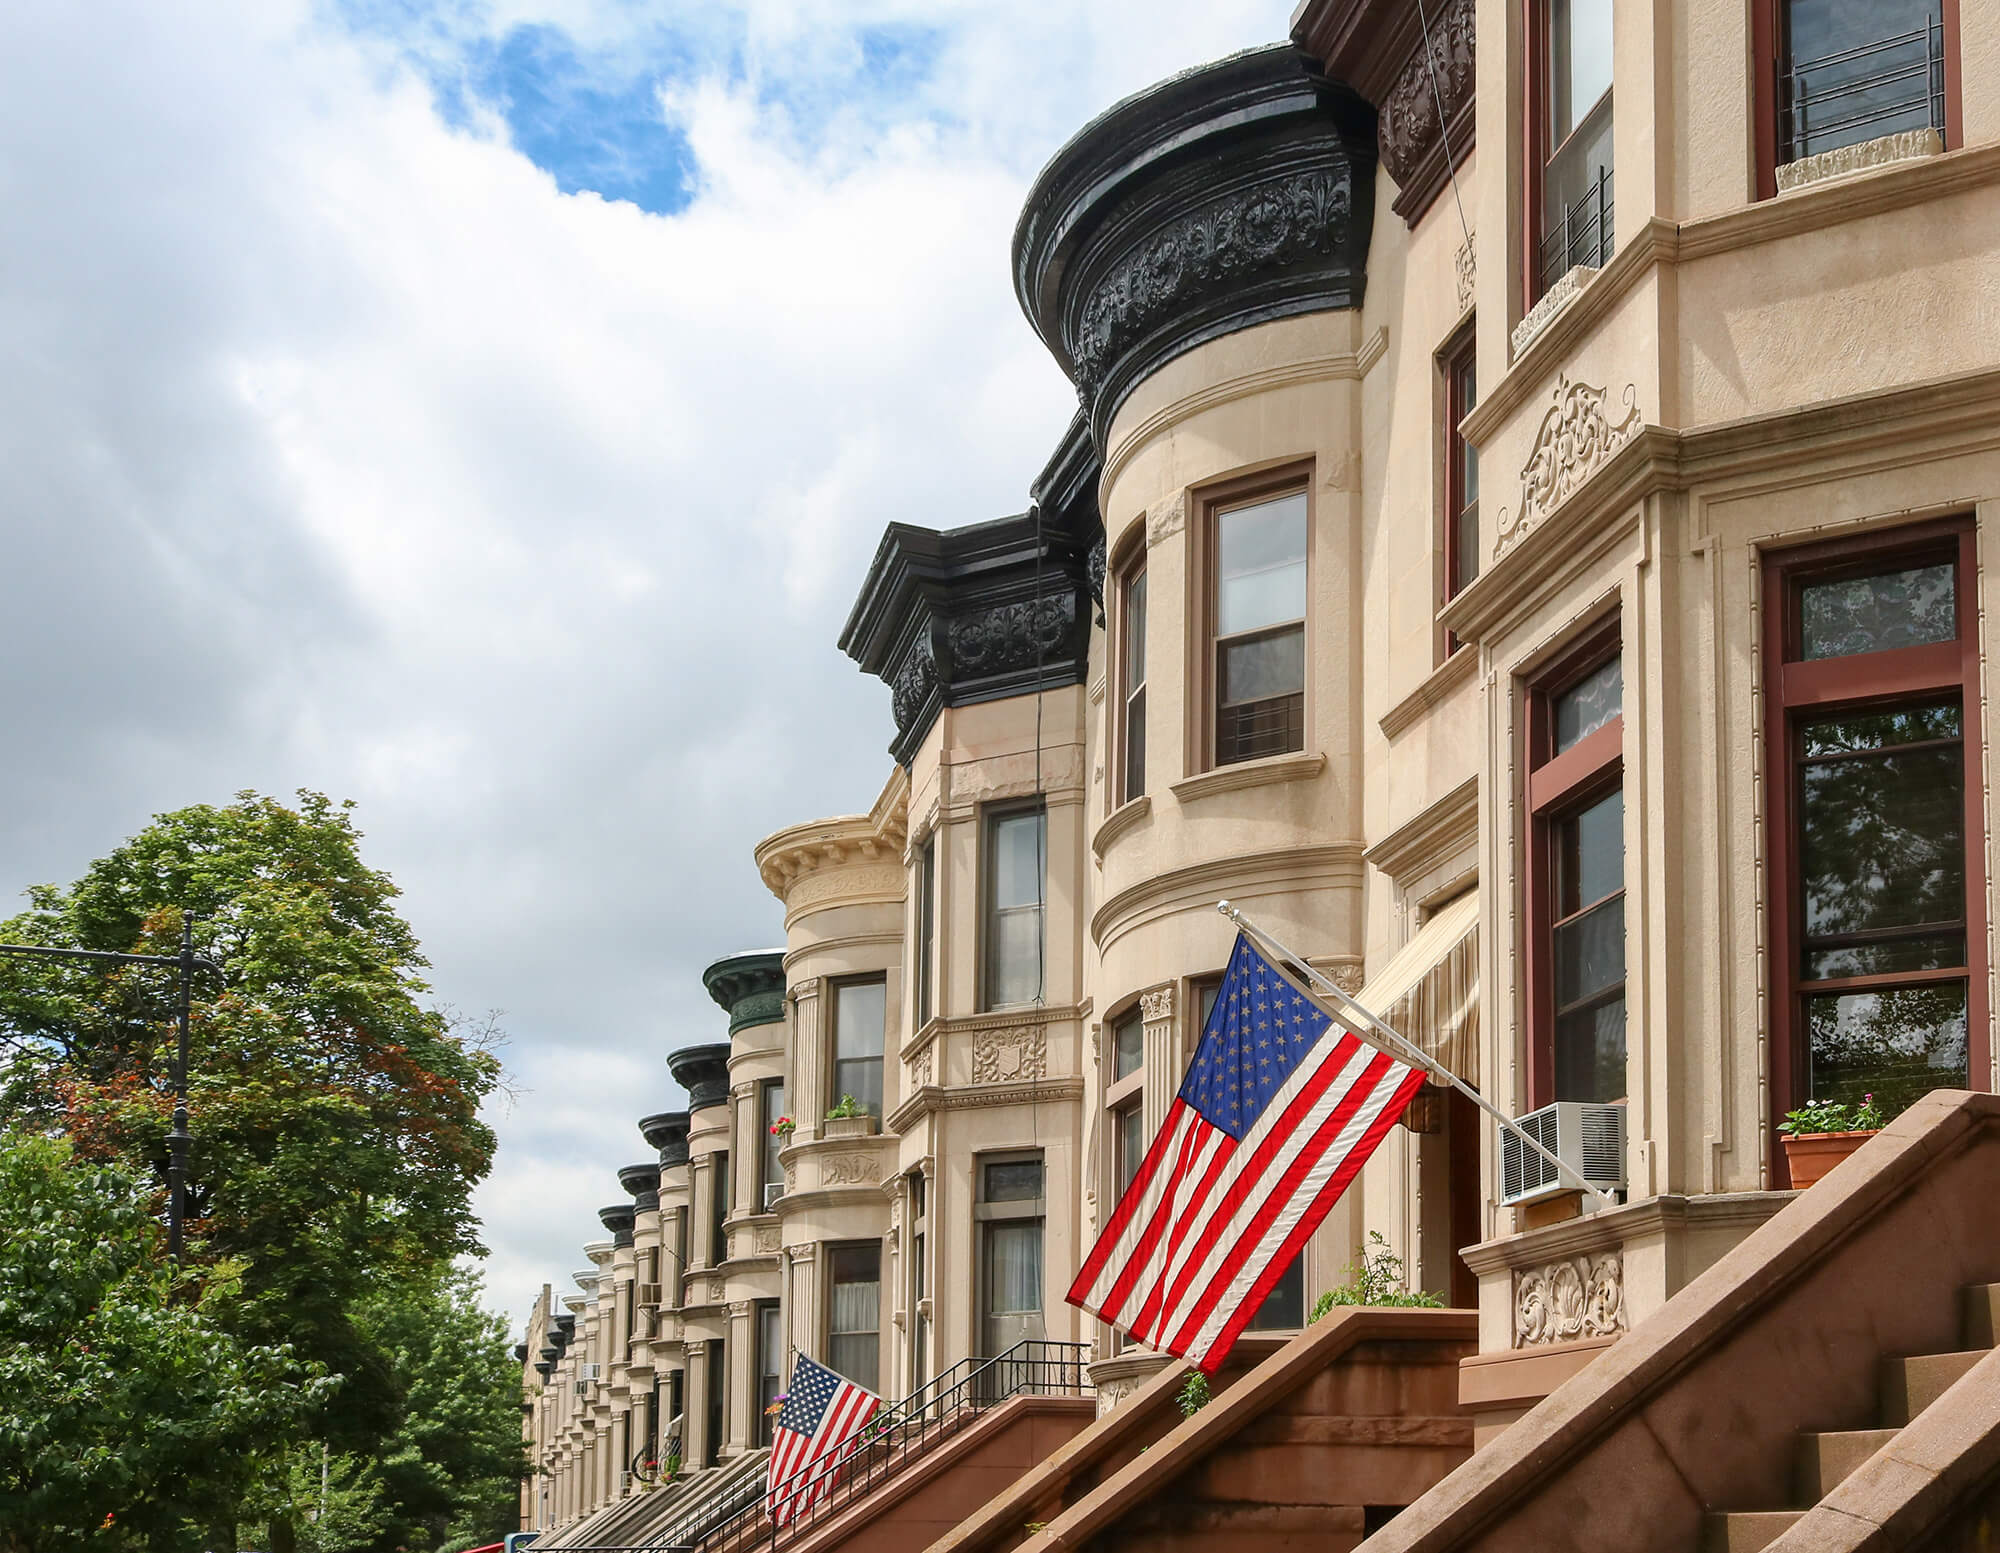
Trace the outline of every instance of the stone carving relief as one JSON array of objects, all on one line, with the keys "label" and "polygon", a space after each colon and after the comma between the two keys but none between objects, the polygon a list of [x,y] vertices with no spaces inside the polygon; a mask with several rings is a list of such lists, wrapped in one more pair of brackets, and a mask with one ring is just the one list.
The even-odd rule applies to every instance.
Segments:
[{"label": "stone carving relief", "polygon": [[1352,997],[1359,992],[1364,983],[1364,965],[1356,960],[1334,964],[1326,970],[1326,974],[1341,991]]},{"label": "stone carving relief", "polygon": [[1636,436],[1642,424],[1634,386],[1628,385],[1623,396],[1625,414],[1614,423],[1606,412],[1607,390],[1559,375],[1552,402],[1541,423],[1532,453],[1522,470],[1519,509],[1512,517],[1502,508],[1494,552],[1496,559],[1505,553],[1519,538],[1549,516],[1618,451]]},{"label": "stone carving relief", "polygon": [[1515,1273],[1514,1346],[1519,1347],[1614,1335],[1626,1329],[1622,1276],[1622,1252],[1614,1251],[1590,1255],[1582,1255]]},{"label": "stone carving relief", "polygon": [[726,1308],[729,1315],[734,1318],[741,1319],[747,1318],[752,1312],[752,1303],[748,1301],[733,1301],[728,1304]]},{"label": "stone carving relief", "polygon": [[1172,1020],[1175,1004],[1174,989],[1171,984],[1142,993],[1140,1000],[1142,1022],[1148,1023]]},{"label": "stone carving relief", "polygon": [[1457,300],[1461,313],[1473,305],[1476,279],[1476,251],[1474,239],[1475,234],[1468,234],[1464,242],[1456,252],[1455,261],[1457,285]]},{"label": "stone carving relief", "polygon": [[787,1253],[793,1266],[798,1267],[808,1265],[815,1259],[816,1245],[808,1244],[787,1247]]},{"label": "stone carving relief", "polygon": [[775,1226],[764,1226],[756,1231],[755,1250],[758,1255],[773,1255],[780,1249],[780,1230]]},{"label": "stone carving relief", "polygon": [[[1421,44],[1402,70],[1379,109],[1378,136],[1380,163],[1400,187],[1408,188],[1425,158],[1437,147],[1446,122],[1456,117],[1475,91],[1475,33],[1473,0],[1447,0],[1431,12],[1428,51]],[[1463,147],[1452,146],[1453,159],[1463,156]],[[1439,119],[1438,100],[1441,95],[1446,119]]]},{"label": "stone carving relief", "polygon": [[823,1186],[874,1184],[881,1180],[881,1165],[873,1155],[856,1153],[825,1156],[820,1163],[820,1177]]},{"label": "stone carving relief", "polygon": [[910,656],[899,671],[892,686],[892,714],[899,731],[906,730],[918,715],[928,694],[936,683],[936,666],[930,631],[927,626],[920,629]]},{"label": "stone carving relief", "polygon": [[986,676],[1034,666],[1037,660],[1062,653],[1076,618],[1076,599],[1069,593],[1037,599],[1021,600],[956,619],[949,628],[949,642],[954,672]]},{"label": "stone carving relief", "polygon": [[784,894],[788,905],[795,909],[816,904],[837,895],[896,894],[903,886],[903,871],[895,865],[869,865],[861,867],[836,867],[802,877]]},{"label": "stone carving relief", "polygon": [[796,1162],[785,1162],[782,1167],[784,1180],[784,1195],[790,1195],[796,1191]]},{"label": "stone carving relief", "polygon": [[974,1083],[994,1083],[1046,1077],[1046,1034],[1039,1025],[1006,1029],[977,1031],[974,1040],[972,1078]]},{"label": "stone carving relief", "polygon": [[1352,204],[1351,178],[1346,168],[1322,169],[1271,180],[1222,198],[1167,224],[1110,271],[1081,307],[1068,344],[1085,397],[1095,392],[1112,362],[1160,319],[1258,271],[1281,269],[1312,256],[1327,255],[1345,243]]},{"label": "stone carving relief", "polygon": [[1105,537],[1100,535],[1090,550],[1087,560],[1087,577],[1089,589],[1095,608],[1095,624],[1101,628],[1106,624],[1104,590],[1107,567],[1107,545]]},{"label": "stone carving relief", "polygon": [[920,1088],[930,1086],[934,1081],[934,1062],[935,1042],[923,1047],[910,1061],[910,1067],[913,1087]]},{"label": "stone carving relief", "polygon": [[708,1279],[706,1290],[706,1299],[711,1304],[720,1302],[724,1297],[726,1290],[725,1280],[719,1277]]},{"label": "stone carving relief", "polygon": [[1137,1378],[1121,1378],[1104,1381],[1097,1388],[1097,1412],[1100,1417],[1110,1412],[1139,1388],[1140,1382]]}]

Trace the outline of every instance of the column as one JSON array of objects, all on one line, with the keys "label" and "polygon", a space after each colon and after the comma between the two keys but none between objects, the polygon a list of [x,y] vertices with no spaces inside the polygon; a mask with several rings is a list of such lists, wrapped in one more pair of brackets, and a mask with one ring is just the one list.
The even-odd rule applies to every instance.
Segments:
[{"label": "column", "polygon": [[734,1300],[727,1307],[730,1323],[729,1358],[727,1384],[729,1388],[727,1453],[733,1457],[755,1448],[755,1375],[756,1359],[752,1302]]}]

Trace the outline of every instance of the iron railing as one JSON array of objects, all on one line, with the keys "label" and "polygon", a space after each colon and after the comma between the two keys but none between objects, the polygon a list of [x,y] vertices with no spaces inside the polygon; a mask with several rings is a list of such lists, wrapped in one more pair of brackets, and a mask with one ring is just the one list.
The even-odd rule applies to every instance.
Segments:
[{"label": "iron railing", "polygon": [[1821,152],[1903,130],[1927,127],[1943,131],[1945,120],[1945,56],[1942,18],[1933,18],[1922,28],[1791,64],[1781,71],[1780,161],[1787,163]]},{"label": "iron railing", "polygon": [[809,1469],[811,1482],[831,1481],[831,1491],[809,1491],[809,1502],[783,1527],[774,1526],[765,1514],[766,1484],[760,1479],[740,1490],[727,1513],[693,1535],[674,1528],[674,1539],[691,1542],[699,1553],[741,1553],[784,1546],[819,1520],[849,1506],[984,1411],[1016,1395],[1087,1396],[1095,1391],[1084,1369],[1089,1360],[1088,1344],[1024,1339],[996,1357],[961,1360],[879,1415],[830,1459]]},{"label": "iron railing", "polygon": [[1602,167],[1580,200],[1563,205],[1560,217],[1544,235],[1540,247],[1540,290],[1545,291],[1571,269],[1580,265],[1601,268],[1611,256],[1615,248],[1613,174],[1609,166]]},{"label": "iron railing", "polygon": [[1303,694],[1293,693],[1247,702],[1224,704],[1218,707],[1216,742],[1216,762],[1224,764],[1299,751],[1303,748]]}]

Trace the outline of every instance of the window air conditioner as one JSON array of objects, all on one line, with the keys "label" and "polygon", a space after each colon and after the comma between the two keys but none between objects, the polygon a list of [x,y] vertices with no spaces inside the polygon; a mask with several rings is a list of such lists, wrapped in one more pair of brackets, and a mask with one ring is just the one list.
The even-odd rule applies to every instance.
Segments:
[{"label": "window air conditioner", "polygon": [[661,1303],[661,1285],[657,1283],[647,1283],[643,1282],[636,1285],[635,1294],[635,1304],[641,1308],[657,1308]]},{"label": "window air conditioner", "polygon": [[783,1195],[784,1189],[782,1181],[765,1183],[763,1190],[763,1204],[765,1211],[770,1211],[777,1201]]},{"label": "window air conditioner", "polygon": [[579,1365],[577,1375],[579,1386],[597,1381],[600,1374],[600,1366],[596,1363],[583,1363]]},{"label": "window air conditioner", "polygon": [[[1563,1165],[1600,1192],[1623,1191],[1625,1184],[1626,1105],[1558,1101],[1518,1119],[1518,1127],[1560,1159]],[[1512,1132],[1501,1132],[1502,1205],[1517,1204],[1575,1187]]]}]

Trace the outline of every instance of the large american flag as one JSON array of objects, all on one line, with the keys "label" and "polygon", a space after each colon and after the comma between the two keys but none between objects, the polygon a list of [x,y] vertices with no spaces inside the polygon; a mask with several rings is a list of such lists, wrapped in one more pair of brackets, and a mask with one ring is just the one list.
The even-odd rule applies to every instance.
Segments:
[{"label": "large american flag", "polygon": [[1215,1371],[1298,1252],[1402,1113],[1426,1076],[1346,1031],[1240,934],[1196,1053],[1163,1124],[1066,1298],[1148,1344]]},{"label": "large american flag", "polygon": [[879,1397],[802,1354],[795,1358],[787,1396],[775,1426],[767,1479],[766,1510],[772,1524],[782,1527],[831,1495],[838,1473],[842,1447],[866,1425],[882,1403]]}]

